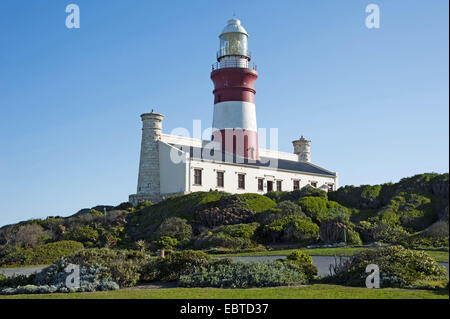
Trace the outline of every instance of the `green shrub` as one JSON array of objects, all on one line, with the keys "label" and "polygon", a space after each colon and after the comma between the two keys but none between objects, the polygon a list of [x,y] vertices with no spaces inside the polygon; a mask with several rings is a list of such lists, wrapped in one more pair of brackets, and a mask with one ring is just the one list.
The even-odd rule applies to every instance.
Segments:
[{"label": "green shrub", "polygon": [[375,241],[386,243],[394,243],[392,244],[398,243],[406,239],[410,235],[402,226],[398,225],[394,225],[384,222],[378,222],[376,226],[373,231],[373,237]]},{"label": "green shrub", "polygon": [[64,239],[66,240],[70,240],[80,242],[86,245],[87,246],[93,246],[95,242],[99,239],[99,235],[98,231],[87,225],[88,226],[76,226],[69,230],[64,234]]},{"label": "green shrub", "polygon": [[172,217],[167,219],[162,222],[158,229],[156,233],[157,237],[168,236],[174,238],[179,242],[180,246],[183,246],[190,242],[192,235],[192,227],[188,224],[186,220],[181,218],[176,217]]},{"label": "green shrub", "polygon": [[248,208],[252,210],[256,213],[262,212],[275,206],[276,204],[274,201],[267,197],[262,195],[251,193],[246,193],[242,194],[236,195],[237,196],[243,200],[247,207]]},{"label": "green shrub", "polygon": [[199,251],[187,250],[180,252],[173,252],[169,254],[164,258],[158,257],[151,260],[145,265],[142,271],[143,276],[143,280],[151,281],[155,280],[168,281],[174,281],[179,279],[181,275],[193,273],[194,272],[201,267],[208,265],[211,259],[206,253]]},{"label": "green shrub", "polygon": [[304,197],[319,197],[325,200],[328,200],[327,192],[317,188],[307,185],[300,189],[289,192],[285,191],[273,191],[269,192],[265,195],[273,200],[278,203],[284,201],[291,201],[295,202]]},{"label": "green shrub", "polygon": [[15,275],[8,277],[0,273],[0,287],[6,287],[15,288],[19,286],[25,286],[33,283],[34,278],[34,274],[29,276],[23,275]]},{"label": "green shrub", "polygon": [[78,251],[83,249],[83,244],[75,241],[61,241],[42,245],[35,248],[24,249],[16,247],[10,247],[0,253],[0,265],[27,265],[50,264],[56,262],[59,258],[68,256]]},{"label": "green shrub", "polygon": [[363,244],[359,234],[357,231],[350,229],[348,229],[346,233],[347,244],[356,246],[360,246]]},{"label": "green shrub", "polygon": [[153,203],[152,202],[148,200],[144,200],[144,201],[139,202],[137,206],[136,205],[136,210],[142,210],[153,205]]},{"label": "green shrub", "polygon": [[321,240],[327,243],[331,243],[344,242],[345,240],[345,236],[350,229],[352,228],[352,224],[350,223],[348,215],[347,216],[345,211],[341,213],[337,213],[333,214],[334,216],[323,219],[320,228],[320,236]]},{"label": "green shrub", "polygon": [[156,247],[157,248],[164,250],[169,249],[167,250],[174,249],[177,245],[178,247],[178,240],[175,238],[174,238],[167,236],[163,236],[157,240],[152,242],[152,245]]},{"label": "green shrub", "polygon": [[21,248],[17,246],[7,246],[0,249],[0,266],[21,265],[31,265],[33,257],[29,250]]},{"label": "green shrub", "polygon": [[257,223],[251,223],[249,224],[242,224],[228,225],[219,227],[217,231],[233,237],[239,237],[248,239],[252,239],[254,235],[255,231],[260,225]]},{"label": "green shrub", "polygon": [[280,261],[285,262],[291,263],[297,265],[305,275],[308,280],[311,280],[317,275],[318,271],[317,267],[314,265],[311,256],[308,255],[300,250],[295,250],[288,255],[286,259],[280,259]]},{"label": "green shrub", "polygon": [[327,200],[319,197],[304,197],[299,200],[298,203],[304,213],[309,217],[316,223],[320,224],[324,219],[331,218],[338,213],[344,213],[350,217],[350,211],[345,207],[336,202]]},{"label": "green shrub", "polygon": [[255,246],[255,243],[250,239],[242,237],[233,237],[222,232],[215,233],[209,232],[204,233],[197,237],[194,243],[194,249],[203,249],[217,247],[228,248],[233,250],[249,248]]},{"label": "green shrub", "polygon": [[196,249],[200,249],[216,247],[220,247],[234,249],[247,249],[256,246],[256,242],[254,240],[254,234],[259,225],[258,223],[251,223],[247,224],[238,224],[221,226],[211,231],[207,231],[198,236],[194,242],[194,246]]},{"label": "green shrub", "polygon": [[255,216],[256,221],[263,225],[269,224],[277,220],[291,215],[295,215],[303,217],[307,216],[302,212],[301,207],[293,202],[289,201],[283,201],[278,203],[275,207],[260,213]]},{"label": "green shrub", "polygon": [[316,241],[319,237],[319,227],[308,218],[304,218],[296,215],[291,215],[275,221],[270,224],[262,227],[260,236],[267,241],[277,242],[275,241],[294,242],[304,244],[308,244]]},{"label": "green shrub", "polygon": [[300,270],[294,266],[285,263],[274,261],[266,262],[240,262],[224,264],[222,263],[213,264],[208,267],[203,267],[195,273],[181,276],[179,281],[179,285],[185,287],[206,287],[237,288],[264,287],[299,285],[307,283],[307,278]]},{"label": "green shrub", "polygon": [[444,267],[439,266],[437,262],[423,251],[419,251],[406,249],[401,246],[392,246],[387,248],[373,249],[360,252],[344,262],[335,269],[335,274],[328,279],[331,281],[340,284],[355,286],[364,286],[366,278],[368,274],[364,271],[369,264],[374,264],[378,266],[380,270],[380,285],[382,288],[391,287],[399,287],[406,288],[421,280],[439,280],[446,279],[448,275]]},{"label": "green shrub", "polygon": [[414,234],[408,237],[405,237],[401,242],[402,245],[411,247],[434,248],[438,248],[449,247],[449,226],[448,221],[438,221],[430,226],[426,229],[420,232]]},{"label": "green shrub", "polygon": [[335,191],[328,194],[330,200],[336,201],[345,206],[349,207],[353,207],[361,209],[367,209],[380,208],[383,202],[380,196],[382,189],[382,185],[362,185],[357,187],[350,185],[348,186],[342,187]]},{"label": "green shrub", "polygon": [[122,202],[122,203],[118,205],[113,209],[118,210],[129,210],[134,207],[133,206],[130,202]]},{"label": "green shrub", "polygon": [[68,256],[84,248],[82,243],[74,241],[60,241],[39,246],[35,248],[30,252],[32,256],[31,264],[47,264],[56,262],[60,258]]},{"label": "green shrub", "polygon": [[364,243],[368,243],[373,242],[375,241],[374,236],[374,231],[376,226],[377,225],[369,221],[360,221],[358,225],[357,224],[356,229],[360,235],[361,238]]},{"label": "green shrub", "polygon": [[82,250],[66,258],[68,262],[82,266],[101,266],[105,268],[103,276],[110,277],[113,281],[118,283],[122,287],[127,287],[134,286],[140,278],[140,273],[147,260],[145,254],[141,252],[132,250],[125,250],[102,248],[91,248]]}]

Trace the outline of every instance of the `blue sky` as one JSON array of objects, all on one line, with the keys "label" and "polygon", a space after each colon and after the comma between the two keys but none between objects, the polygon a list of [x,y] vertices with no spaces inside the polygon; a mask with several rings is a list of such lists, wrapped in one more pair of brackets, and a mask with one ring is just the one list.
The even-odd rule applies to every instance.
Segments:
[{"label": "blue sky", "polygon": [[[449,172],[448,2],[443,0],[421,1],[402,0],[376,1],[353,0],[291,1],[217,1],[213,0],[169,1],[120,0],[115,1],[87,0],[1,0],[0,5],[0,198],[0,225],[27,219],[58,215],[67,216],[83,208],[101,204],[117,204],[126,200],[136,189],[139,156],[141,123],[139,115],[152,109],[165,115],[163,126],[166,133],[177,127],[192,127],[192,120],[199,119],[206,126],[211,126],[213,106],[212,85],[209,75],[219,43],[218,35],[234,11],[250,34],[249,45],[259,72],[256,99],[258,127],[279,127],[279,150],[293,152],[291,141],[302,135],[312,140],[312,162],[339,173],[341,185],[372,184],[397,181],[403,177],[425,172]],[[78,3],[81,13],[81,29],[65,28],[65,7],[70,3]],[[381,11],[381,29],[367,29],[365,7],[370,3],[379,4]]]}]

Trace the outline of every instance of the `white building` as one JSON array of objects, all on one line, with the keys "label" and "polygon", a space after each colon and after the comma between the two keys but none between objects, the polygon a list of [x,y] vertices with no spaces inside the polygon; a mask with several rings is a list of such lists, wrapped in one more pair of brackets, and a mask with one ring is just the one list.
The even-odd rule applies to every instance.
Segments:
[{"label": "white building", "polygon": [[211,76],[215,86],[214,92],[213,141],[209,141],[164,134],[162,132],[163,115],[154,112],[142,114],[143,128],[137,193],[130,196],[129,200],[134,205],[143,200],[159,201],[171,195],[202,191],[217,190],[233,193],[264,193],[274,190],[291,191],[309,185],[328,191],[338,188],[338,174],[325,169],[311,163],[310,151],[311,141],[302,138],[293,141],[294,153],[280,152],[259,148],[258,141],[254,97],[255,93],[254,84],[258,76],[255,66],[250,66],[251,55],[247,48],[248,34],[237,19],[231,19],[220,35],[221,45],[217,55],[217,63],[213,65]]}]

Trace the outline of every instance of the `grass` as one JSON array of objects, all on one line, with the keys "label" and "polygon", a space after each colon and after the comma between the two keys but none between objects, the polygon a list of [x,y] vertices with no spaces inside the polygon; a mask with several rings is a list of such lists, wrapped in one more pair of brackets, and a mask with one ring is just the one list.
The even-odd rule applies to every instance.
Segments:
[{"label": "grass", "polygon": [[260,288],[244,289],[197,288],[172,288],[150,289],[124,289],[116,291],[84,293],[58,294],[26,295],[0,296],[0,299],[188,299],[295,299],[449,299],[448,290],[437,290],[393,289],[394,288],[379,289],[372,289],[340,286],[336,285],[315,284],[310,286],[294,287]]},{"label": "grass", "polygon": [[[314,256],[351,256],[369,248],[351,247],[339,247],[337,248],[317,248],[313,249],[301,248],[299,249],[301,250],[309,255]],[[227,254],[213,255],[218,257],[259,256],[268,256],[289,255],[293,251],[298,249],[283,249],[281,250],[276,250],[253,252],[237,253],[231,254]],[[449,262],[449,252],[443,251],[427,251],[425,252],[434,258],[439,262]]]}]

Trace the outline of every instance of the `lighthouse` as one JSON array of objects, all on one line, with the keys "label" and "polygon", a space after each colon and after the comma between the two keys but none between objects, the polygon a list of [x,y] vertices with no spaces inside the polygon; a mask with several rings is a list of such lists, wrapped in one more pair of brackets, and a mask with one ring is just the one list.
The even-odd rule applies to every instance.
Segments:
[{"label": "lighthouse", "polygon": [[211,77],[214,87],[213,128],[211,132],[212,141],[163,133],[163,115],[153,111],[141,115],[142,125],[142,140],[136,193],[129,195],[129,201],[136,207],[141,201],[149,200],[155,203],[174,195],[215,190],[232,194],[252,193],[261,194],[272,191],[294,191],[308,185],[329,191],[337,190],[338,184],[338,174],[311,163],[311,141],[303,137],[293,141],[294,153],[258,148],[258,140],[255,101],[255,84],[258,74],[248,49],[248,33],[237,18],[231,18],[219,36],[220,46],[216,56],[217,60],[212,66]]},{"label": "lighthouse", "polygon": [[219,36],[220,42],[220,47],[217,53],[217,61],[212,67],[211,78],[214,84],[214,103],[212,140],[221,144],[223,151],[248,159],[259,160],[256,113],[255,104],[255,92],[254,85],[258,75],[255,64],[250,64],[251,56],[248,46],[248,34],[237,18],[231,18]]}]

